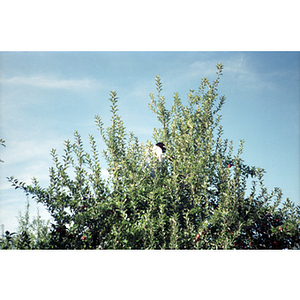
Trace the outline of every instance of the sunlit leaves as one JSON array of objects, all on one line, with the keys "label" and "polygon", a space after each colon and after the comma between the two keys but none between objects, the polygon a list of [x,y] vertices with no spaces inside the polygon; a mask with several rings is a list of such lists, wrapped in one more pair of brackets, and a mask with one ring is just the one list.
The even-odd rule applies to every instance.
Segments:
[{"label": "sunlit leaves", "polygon": [[[110,124],[107,128],[99,116],[95,115],[95,122],[105,146],[102,152],[106,161],[109,177],[104,180],[101,175],[101,155],[99,155],[96,142],[98,137],[89,136],[90,151],[86,152],[79,132],[75,131],[73,143],[68,139],[64,144],[64,152],[61,160],[54,149],[50,152],[54,163],[49,172],[50,182],[49,187],[43,189],[35,177],[31,185],[19,181],[13,177],[8,178],[12,186],[23,191],[45,205],[53,218],[49,248],[73,249],[270,249],[299,248],[299,226],[300,220],[299,209],[288,200],[281,205],[282,191],[277,187],[269,193],[264,184],[264,170],[254,166],[248,166],[242,159],[244,143],[242,139],[235,154],[233,142],[223,138],[224,129],[221,125],[222,117],[218,114],[225,103],[225,96],[219,96],[218,88],[223,69],[222,64],[217,64],[217,78],[211,82],[206,78],[201,79],[197,90],[190,89],[186,101],[182,100],[178,93],[174,94],[172,107],[168,110],[160,76],[155,77],[157,92],[156,98],[151,92],[149,108],[156,116],[161,125],[153,131],[153,142],[140,143],[137,137],[132,133],[127,134],[125,126],[118,112],[118,97],[115,91],[110,92],[111,114]],[[167,149],[165,161],[159,162],[151,149],[156,142],[163,142]],[[251,188],[247,189],[250,177],[253,181]]]}]

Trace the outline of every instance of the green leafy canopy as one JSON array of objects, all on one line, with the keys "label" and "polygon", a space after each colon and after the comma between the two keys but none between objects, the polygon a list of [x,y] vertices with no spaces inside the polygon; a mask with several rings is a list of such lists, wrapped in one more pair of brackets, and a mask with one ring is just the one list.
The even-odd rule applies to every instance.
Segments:
[{"label": "green leafy canopy", "polygon": [[[32,184],[28,185],[12,177],[8,178],[15,188],[19,188],[39,202],[46,206],[53,219],[49,242],[46,248],[53,249],[283,249],[299,249],[299,208],[288,199],[281,205],[282,191],[277,187],[269,194],[263,182],[264,169],[246,165],[242,158],[244,140],[241,140],[238,152],[234,154],[232,142],[222,138],[223,134],[220,111],[225,102],[225,96],[219,96],[218,88],[223,69],[222,64],[217,64],[216,80],[210,82],[207,78],[203,78],[197,91],[190,89],[185,106],[178,93],[174,94],[172,109],[167,109],[160,76],[155,77],[158,96],[150,95],[149,108],[157,117],[161,127],[154,129],[153,137],[154,143],[163,142],[167,150],[165,160],[159,165],[151,151],[152,142],[141,143],[133,133],[126,134],[126,129],[117,109],[118,99],[116,91],[112,91],[109,100],[111,104],[111,125],[105,128],[100,116],[96,115],[95,121],[106,147],[103,154],[107,164],[108,179],[104,179],[95,137],[89,135],[91,152],[85,152],[80,134],[76,131],[74,142],[67,140],[64,144],[64,154],[60,161],[55,150],[51,151],[54,166],[50,168],[50,185],[46,188],[41,187],[37,179],[33,178]],[[247,183],[252,178],[250,192],[246,193]]]}]

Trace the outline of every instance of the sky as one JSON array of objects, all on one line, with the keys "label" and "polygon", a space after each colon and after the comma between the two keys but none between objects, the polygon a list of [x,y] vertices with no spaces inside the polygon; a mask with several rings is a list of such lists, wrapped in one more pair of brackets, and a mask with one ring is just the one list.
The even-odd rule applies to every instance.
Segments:
[{"label": "sky", "polygon": [[[190,89],[197,90],[203,76],[214,81],[216,74],[216,65],[221,62],[224,68],[219,87],[219,93],[226,96],[225,104],[221,112],[225,138],[233,140],[234,153],[237,153],[240,139],[245,139],[243,158],[246,164],[266,169],[265,184],[269,192],[275,187],[280,187],[283,191],[283,199],[288,198],[300,206],[299,136],[300,104],[300,52],[243,52],[219,51],[215,52],[179,51],[129,52],[123,51],[51,52],[1,51],[0,59],[0,137],[6,141],[6,147],[0,147],[0,158],[5,162],[0,164],[0,225],[5,224],[5,230],[13,231],[17,229],[17,217],[20,211],[24,214],[26,202],[26,196],[22,191],[14,189],[5,178],[11,176],[31,184],[31,178],[36,177],[43,187],[47,187],[49,182],[49,169],[52,165],[50,153],[52,148],[56,149],[60,157],[63,153],[63,144],[66,139],[74,140],[74,130],[78,130],[83,139],[85,150],[89,150],[88,134],[94,134],[100,152],[105,148],[95,124],[94,117],[98,113],[107,128],[110,124],[110,91],[116,90],[119,100],[119,112],[128,133],[132,131],[142,143],[152,139],[153,128],[160,125],[148,107],[150,93],[156,94],[155,75],[161,76],[167,108],[171,108],[174,93],[178,92],[184,104]],[[50,217],[41,204],[38,209],[43,218],[47,219]],[[31,199],[31,217],[36,216],[36,203]],[[101,158],[104,177],[105,171],[104,157]]]}]

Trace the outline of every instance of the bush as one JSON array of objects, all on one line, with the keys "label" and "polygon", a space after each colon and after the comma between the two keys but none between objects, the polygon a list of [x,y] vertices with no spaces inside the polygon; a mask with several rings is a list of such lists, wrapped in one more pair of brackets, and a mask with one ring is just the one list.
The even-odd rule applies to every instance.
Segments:
[{"label": "bush", "polygon": [[4,225],[2,225],[2,237],[0,240],[0,249],[22,249],[26,250],[33,249],[44,249],[48,247],[49,241],[49,221],[42,220],[38,209],[37,211],[37,216],[33,218],[32,222],[30,222],[29,209],[30,206],[28,198],[27,200],[25,214],[23,215],[19,212],[18,222],[19,224],[17,232],[10,233],[9,231],[4,232]]},{"label": "bush", "polygon": [[[167,150],[165,160],[159,164],[151,151],[152,143],[142,144],[132,132],[127,136],[125,127],[118,113],[117,105],[118,99],[115,90],[110,95],[112,123],[106,130],[100,116],[95,116],[96,124],[106,145],[106,149],[103,153],[108,167],[109,177],[106,181],[101,176],[101,167],[95,139],[91,134],[90,138],[91,152],[85,152],[80,134],[75,130],[75,142],[65,141],[64,155],[61,162],[55,150],[51,152],[54,164],[50,171],[50,185],[43,189],[35,177],[30,186],[10,176],[9,180],[15,188],[19,188],[47,207],[53,219],[50,241],[43,247],[51,249],[282,249],[299,249],[299,209],[288,199],[281,205],[282,191],[276,187],[269,195],[263,183],[263,169],[245,164],[241,157],[243,148],[243,139],[237,152],[233,155],[233,143],[222,139],[223,130],[219,113],[225,102],[225,97],[218,95],[218,87],[223,67],[218,63],[216,80],[211,83],[204,77],[197,91],[190,90],[185,106],[176,92],[171,110],[167,110],[162,92],[162,84],[160,78],[156,76],[157,98],[151,93],[149,106],[160,122],[162,128],[154,129],[153,138],[155,142],[163,142]],[[246,195],[246,186],[249,178],[253,178],[250,195]]]}]

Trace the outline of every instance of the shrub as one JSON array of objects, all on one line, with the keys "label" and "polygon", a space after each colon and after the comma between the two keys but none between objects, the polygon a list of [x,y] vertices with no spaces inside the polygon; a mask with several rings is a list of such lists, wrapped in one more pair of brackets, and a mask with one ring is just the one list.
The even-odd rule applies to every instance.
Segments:
[{"label": "shrub", "polygon": [[[28,185],[12,177],[8,178],[15,188],[19,188],[47,207],[53,219],[49,244],[44,246],[51,249],[282,249],[299,249],[299,209],[288,199],[280,206],[282,195],[281,189],[276,188],[269,194],[263,182],[264,169],[246,165],[242,159],[243,141],[242,139],[237,153],[233,155],[233,143],[222,139],[223,130],[219,113],[225,102],[225,96],[218,96],[218,87],[223,68],[222,64],[217,64],[217,77],[211,84],[207,78],[203,78],[197,91],[190,90],[185,106],[176,92],[172,108],[168,111],[162,91],[162,84],[160,78],[156,76],[157,97],[151,94],[149,107],[159,120],[161,127],[154,130],[153,138],[155,143],[162,142],[167,150],[165,160],[159,164],[151,151],[152,143],[148,141],[143,145],[133,133],[128,134],[117,109],[118,98],[115,90],[110,93],[111,111],[111,125],[105,129],[101,118],[97,114],[94,119],[107,148],[103,152],[108,167],[109,179],[101,178],[101,167],[95,139],[92,135],[89,136],[91,151],[85,152],[80,134],[76,131],[74,143],[69,140],[65,141],[64,155],[61,162],[55,150],[51,152],[54,165],[50,170],[50,185],[46,188],[41,187],[37,179],[33,178],[32,184]],[[250,195],[246,195],[246,187],[249,178],[253,179]]]}]

